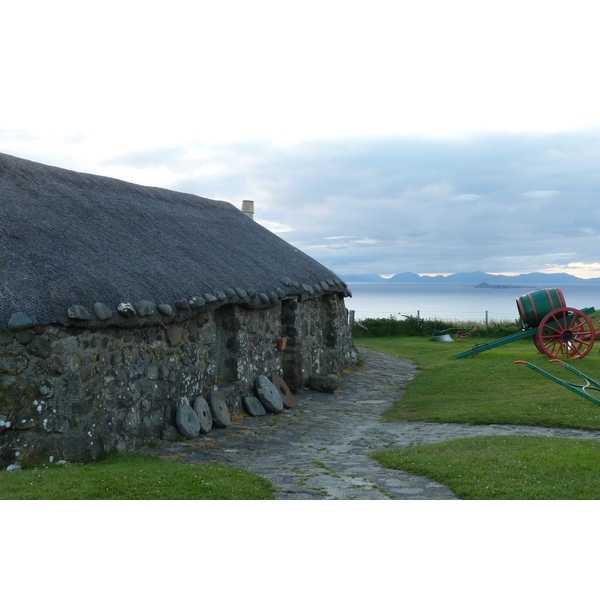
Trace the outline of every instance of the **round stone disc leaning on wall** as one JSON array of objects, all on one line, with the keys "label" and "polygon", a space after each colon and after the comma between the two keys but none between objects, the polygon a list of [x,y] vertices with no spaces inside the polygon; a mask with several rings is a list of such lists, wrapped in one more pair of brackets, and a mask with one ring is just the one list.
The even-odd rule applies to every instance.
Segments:
[{"label": "round stone disc leaning on wall", "polygon": [[250,416],[262,416],[266,414],[266,410],[262,403],[261,403],[259,399],[253,396],[246,396],[243,400],[244,407]]},{"label": "round stone disc leaning on wall", "polygon": [[176,423],[182,435],[189,439],[194,439],[198,437],[200,432],[200,423],[197,413],[187,404],[183,404],[178,406],[176,414]]},{"label": "round stone disc leaning on wall", "polygon": [[267,410],[274,413],[280,413],[283,409],[283,399],[277,387],[264,375],[260,375],[255,378],[255,385],[256,395]]},{"label": "round stone disc leaning on wall", "polygon": [[213,421],[213,426],[220,428],[227,428],[231,423],[230,411],[224,401],[219,398],[212,392],[208,397],[208,407],[209,405]]},{"label": "round stone disc leaning on wall", "polygon": [[282,397],[283,405],[285,409],[289,409],[294,408],[295,405],[293,397],[289,388],[285,382],[278,374],[273,374],[270,376],[270,380],[280,393]]},{"label": "round stone disc leaning on wall", "polygon": [[199,418],[200,428],[200,433],[207,433],[211,431],[213,424],[213,419],[211,411],[209,406],[206,400],[202,396],[198,396],[194,402],[193,408]]}]

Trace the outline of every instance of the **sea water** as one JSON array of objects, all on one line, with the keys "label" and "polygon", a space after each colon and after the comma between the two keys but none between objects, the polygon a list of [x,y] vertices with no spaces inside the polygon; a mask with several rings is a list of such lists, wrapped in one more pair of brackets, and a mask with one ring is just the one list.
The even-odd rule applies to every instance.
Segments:
[{"label": "sea water", "polygon": [[[423,319],[437,318],[443,320],[485,322],[486,318],[490,321],[514,321],[520,319],[515,299],[538,288],[531,286],[508,288],[478,288],[470,284],[408,283],[379,282],[375,283],[351,283],[347,284],[353,296],[346,299],[347,309],[355,311],[355,319],[396,317],[400,319],[402,315],[419,316]],[[594,307],[600,310],[600,285],[592,284],[570,284],[545,287],[559,287],[563,292],[567,306],[578,309]]]}]

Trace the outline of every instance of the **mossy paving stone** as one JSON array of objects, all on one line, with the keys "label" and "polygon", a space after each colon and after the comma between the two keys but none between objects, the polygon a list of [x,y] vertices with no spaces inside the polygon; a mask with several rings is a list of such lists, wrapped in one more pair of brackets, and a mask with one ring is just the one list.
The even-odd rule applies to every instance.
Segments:
[{"label": "mossy paving stone", "polygon": [[[369,455],[373,450],[382,449],[381,444],[398,439],[398,433],[379,435],[380,415],[384,408],[398,398],[399,376],[404,376],[403,383],[410,381],[415,370],[409,361],[402,361],[399,365],[394,360],[384,363],[376,373],[389,372],[393,375],[384,378],[390,393],[380,388],[376,391],[372,390],[373,373],[361,366],[339,378],[346,384],[342,395],[325,394],[305,388],[294,397],[296,408],[275,414],[270,412],[259,418],[244,418],[233,421],[228,429],[213,429],[210,435],[201,437],[191,443],[185,442],[161,444],[161,450],[146,449],[147,453],[164,457],[176,456],[186,462],[223,464],[242,468],[266,477],[280,490],[275,497],[282,499],[386,499],[391,498],[384,484],[379,485],[384,477],[392,482],[407,475],[394,472],[389,476]],[[340,487],[314,490],[305,484],[312,476],[339,474]],[[393,494],[396,498],[440,499],[451,496],[447,489],[438,486],[421,496]],[[376,406],[355,403],[371,394],[378,398],[386,398],[386,403]],[[378,486],[356,486],[354,481],[375,480]],[[352,446],[355,439],[368,440],[368,445]]]}]

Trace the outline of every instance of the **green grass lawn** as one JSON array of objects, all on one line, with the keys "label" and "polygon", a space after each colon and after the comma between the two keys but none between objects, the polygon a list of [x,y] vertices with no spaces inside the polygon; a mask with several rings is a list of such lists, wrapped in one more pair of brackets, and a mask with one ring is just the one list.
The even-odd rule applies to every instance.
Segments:
[{"label": "green grass lawn", "polygon": [[526,500],[543,500],[552,499],[573,500],[600,499],[600,441],[558,438],[518,436],[483,436],[462,439],[399,450],[393,450],[376,453],[372,456],[384,467],[403,470],[433,479],[450,487],[459,498],[476,500],[505,499]]},{"label": "green grass lawn", "polygon": [[116,455],[91,464],[46,465],[35,468],[0,473],[0,499],[25,500],[257,500],[274,499],[274,487],[265,479],[242,469],[216,465],[177,463],[156,458],[133,455]]},{"label": "green grass lawn", "polygon": [[[540,375],[523,365],[515,365],[514,361],[525,360],[562,379],[577,383],[583,383],[576,376],[539,353],[531,340],[522,340],[466,358],[454,359],[454,355],[471,347],[473,343],[465,342],[444,343],[418,337],[398,338],[365,338],[357,340],[356,344],[397,356],[411,359],[421,368],[421,372],[409,386],[405,393],[383,417],[387,420],[450,422],[477,424],[507,424],[600,430],[600,407]],[[600,357],[595,347],[583,360],[569,361],[572,366],[595,379],[600,379]],[[479,337],[478,342],[492,340]]]},{"label": "green grass lawn", "polygon": [[[356,341],[357,345],[413,360],[420,368],[420,372],[402,396],[384,416],[385,420],[444,422],[476,424],[507,424],[590,430],[600,430],[600,407],[514,361],[525,360],[564,380],[579,384],[583,381],[538,352],[531,340],[521,340],[468,358],[454,359],[454,355],[471,347],[473,342],[442,343],[419,337],[365,338]],[[384,466],[426,476],[449,486],[458,497],[468,499],[600,499],[600,441],[520,436],[485,436],[460,439],[442,443],[376,453],[374,457]],[[573,367],[595,379],[600,379],[600,357],[594,348],[583,360],[569,362]],[[493,341],[490,337],[476,342]]]}]

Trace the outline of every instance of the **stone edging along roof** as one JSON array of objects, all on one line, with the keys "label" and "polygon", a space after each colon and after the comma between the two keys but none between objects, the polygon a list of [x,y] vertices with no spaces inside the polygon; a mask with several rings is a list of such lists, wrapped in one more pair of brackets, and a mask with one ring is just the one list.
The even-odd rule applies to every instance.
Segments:
[{"label": "stone edging along roof", "polygon": [[333,292],[351,295],[345,283],[330,270],[255,222],[229,203],[164,189],[142,186],[110,178],[74,172],[25,160],[0,153],[0,329],[19,330],[39,324],[83,324],[87,327],[114,325],[128,326],[187,318],[194,310],[204,310],[228,303],[242,303],[250,307],[269,306],[288,296],[311,297]]}]

